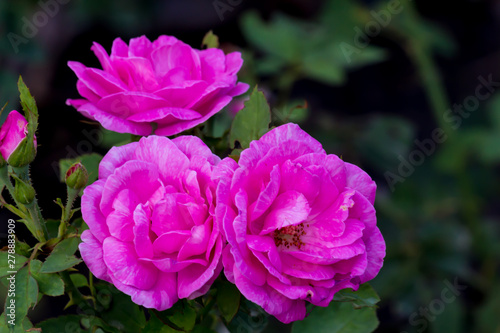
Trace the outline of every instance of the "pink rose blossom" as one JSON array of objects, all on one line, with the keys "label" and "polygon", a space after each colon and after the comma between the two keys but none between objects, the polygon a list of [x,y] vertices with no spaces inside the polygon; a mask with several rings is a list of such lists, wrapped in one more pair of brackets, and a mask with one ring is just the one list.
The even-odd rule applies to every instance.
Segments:
[{"label": "pink rose blossom", "polygon": [[306,315],[306,301],[325,307],[331,302],[336,292],[345,288],[357,289],[359,285],[375,277],[381,268],[385,254],[385,242],[376,224],[376,217],[373,205],[377,186],[372,179],[358,167],[343,161],[335,155],[326,154],[321,144],[294,124],[286,124],[270,131],[242,152],[238,163],[229,158],[223,160],[214,171],[214,179],[218,181],[216,219],[221,221],[228,245],[223,252],[223,263],[226,277],[235,284],[246,298],[263,307],[266,311],[285,323],[303,319]]},{"label": "pink rose blossom", "polygon": [[[7,161],[12,154],[26,137],[28,133],[28,121],[17,111],[13,109],[8,115],[4,123],[0,128],[0,152],[3,158]],[[36,148],[36,136],[34,140],[35,150]]]},{"label": "pink rose blossom", "polygon": [[218,224],[214,222],[215,185],[211,180],[212,170],[220,161],[200,139],[190,136],[183,136],[170,140],[164,137],[151,136],[134,143],[111,149],[101,162],[99,168],[99,179],[85,189],[82,199],[82,216],[90,228],[82,233],[82,242],[79,247],[83,259],[94,275],[115,285],[121,291],[131,296],[134,303],[159,310],[170,308],[180,298],[194,298],[206,293],[222,269],[221,256],[223,240]]},{"label": "pink rose blossom", "polygon": [[200,124],[219,111],[231,101],[232,97],[242,94],[249,88],[246,83],[238,83],[236,74],[242,66],[243,61],[239,52],[234,52],[226,55],[219,49],[197,50],[171,36],[161,36],[153,42],[144,36],[131,39],[129,45],[119,38],[114,41],[110,57],[101,45],[94,43],[92,49],[99,60],[103,69],[89,68],[78,62],[67,63],[78,77],[77,88],[83,99],[68,100],[67,104],[73,106],[85,116],[101,123],[104,128],[117,132],[141,135],[148,135],[152,133],[152,125],[157,126],[155,134],[167,136],[176,134]]}]

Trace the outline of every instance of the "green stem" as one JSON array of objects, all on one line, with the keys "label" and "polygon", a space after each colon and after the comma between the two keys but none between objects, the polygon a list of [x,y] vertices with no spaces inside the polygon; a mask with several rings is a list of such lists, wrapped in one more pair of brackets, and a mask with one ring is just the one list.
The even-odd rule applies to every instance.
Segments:
[{"label": "green stem", "polygon": [[64,215],[59,226],[58,233],[58,238],[59,238],[63,237],[66,232],[71,216],[71,215],[73,204],[80,190],[71,188],[68,185],[67,190],[67,201],[66,205],[64,209]]},{"label": "green stem", "polygon": [[[47,232],[43,218],[41,215],[41,212],[36,199],[30,204],[26,206],[28,210],[29,214],[31,218],[34,233],[32,234],[41,242],[46,242]],[[42,226],[43,224],[44,228],[42,230]]]},{"label": "green stem", "polygon": [[83,308],[84,305],[88,305],[88,303],[83,296],[76,286],[74,285],[72,280],[71,279],[68,271],[62,271],[59,273],[65,284],[67,293],[71,295],[72,304],[74,304],[82,308]]}]

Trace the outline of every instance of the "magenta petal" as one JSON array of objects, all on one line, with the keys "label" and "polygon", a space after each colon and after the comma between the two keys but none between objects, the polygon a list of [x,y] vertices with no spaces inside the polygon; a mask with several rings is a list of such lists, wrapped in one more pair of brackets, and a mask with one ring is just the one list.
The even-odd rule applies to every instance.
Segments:
[{"label": "magenta petal", "polygon": [[222,261],[224,268],[224,274],[228,280],[228,281],[235,284],[233,271],[235,263],[233,255],[232,255],[230,250],[230,246],[226,246],[223,251],[222,254]]},{"label": "magenta petal", "polygon": [[265,236],[247,235],[247,243],[250,249],[254,251],[267,253],[269,261],[278,272],[282,272],[282,262],[273,238]]},{"label": "magenta petal", "polygon": [[211,223],[206,223],[203,225],[196,225],[191,228],[191,236],[185,243],[179,252],[178,259],[183,260],[187,259],[193,256],[200,255],[206,252],[211,229]]},{"label": "magenta petal", "polygon": [[135,38],[130,39],[128,55],[131,57],[137,57],[148,58],[151,51],[152,46],[152,42],[145,36],[143,34],[143,36]]},{"label": "magenta petal", "polygon": [[98,69],[85,67],[84,65],[78,62],[69,61],[68,65],[75,73],[80,80],[90,89],[96,94],[100,96],[105,96],[125,91],[127,88],[124,84],[109,73]]},{"label": "magenta petal", "polygon": [[365,227],[364,223],[356,219],[352,219],[348,218],[344,223],[345,228],[341,236],[334,233],[329,232],[329,227],[326,223],[317,224],[311,224],[307,231],[306,235],[302,235],[301,241],[308,244],[330,248],[348,245],[353,243],[362,237]]},{"label": "magenta petal", "polygon": [[278,166],[274,166],[270,174],[270,178],[268,183],[264,189],[260,192],[256,201],[251,205],[249,209],[250,213],[250,219],[252,222],[250,225],[250,231],[255,234],[258,234],[262,229],[263,225],[258,226],[255,220],[259,218],[262,214],[268,210],[275,200],[278,194],[280,187],[281,182],[281,178],[280,171]]},{"label": "magenta petal", "polygon": [[[129,133],[137,135],[149,135],[152,131],[151,124],[145,124],[137,123],[123,119],[115,115],[110,114],[103,110],[97,108],[94,104],[90,103],[86,103],[79,106],[77,110],[84,115],[99,122],[106,129],[120,133]],[[69,105],[74,105],[75,101],[69,100],[66,102],[71,104]]]},{"label": "magenta petal", "polygon": [[325,265],[317,264],[301,260],[295,257],[285,253],[281,253],[281,256],[283,264],[283,273],[297,278],[315,280],[325,280],[334,278],[336,271],[329,265]]},{"label": "magenta petal", "polygon": [[134,225],[133,229],[134,239],[134,244],[136,252],[139,258],[152,258],[154,253],[153,250],[153,245],[151,240],[150,235],[151,224],[149,214],[149,210],[148,206],[144,205],[138,205],[133,213]]},{"label": "magenta petal", "polygon": [[111,65],[109,56],[105,50],[99,43],[95,42],[94,42],[92,47],[91,48],[91,49],[99,60],[104,71],[105,71],[111,74],[114,74],[114,70]]},{"label": "magenta petal", "polygon": [[171,106],[179,108],[190,108],[203,94],[208,86],[206,82],[202,81],[188,81],[189,85],[187,83],[180,86],[171,86],[163,88],[154,92],[154,94],[168,101]]},{"label": "magenta petal", "polygon": [[[296,164],[288,160],[281,167],[281,176],[282,180],[280,192],[285,192],[291,190],[297,191],[303,194],[307,199],[311,206],[318,194],[321,184],[324,180],[314,173],[306,169],[299,164]],[[335,193],[329,193],[329,196],[333,196]]]},{"label": "magenta petal", "polygon": [[125,163],[110,176],[106,180],[102,194],[102,199],[100,205],[102,213],[108,215],[112,210],[112,204],[117,194],[126,188],[133,192],[134,192],[141,203],[145,203],[163,184],[159,181],[159,175],[157,167],[153,164],[141,161],[132,160]]},{"label": "magenta petal", "polygon": [[304,221],[307,217],[311,209],[310,208],[307,200],[303,194],[295,191],[287,191],[276,198],[270,209],[270,212],[265,219],[263,230],[258,234],[263,235],[279,229],[285,227],[298,224]]},{"label": "magenta petal", "polygon": [[209,266],[205,267],[200,265],[192,265],[182,270],[178,274],[178,294],[180,298],[185,298],[189,297],[204,286],[207,282],[212,281],[212,277],[216,274],[220,273],[220,267],[219,262],[222,250],[222,241],[220,240],[216,245],[214,256]]},{"label": "magenta petal", "polygon": [[111,53],[111,56],[126,57],[128,56],[128,45],[120,38],[116,38],[113,42]]},{"label": "magenta petal", "polygon": [[96,105],[99,109],[104,110],[109,113],[123,118],[127,118],[132,121],[135,121],[134,115],[141,115],[144,111],[153,110],[170,106],[169,102],[161,98],[149,93],[141,92],[126,91],[113,94],[110,94],[102,98]]},{"label": "magenta petal", "polygon": [[220,160],[219,156],[214,155],[210,149],[200,138],[193,136],[181,136],[171,140],[177,146],[179,150],[183,153],[191,160],[196,156],[200,156],[205,158],[210,163],[214,165],[218,164]]},{"label": "magenta petal", "polygon": [[179,203],[184,203],[193,199],[186,194],[174,193],[172,194],[166,194],[163,199],[157,202],[153,210],[152,223],[152,229],[158,236],[171,231],[191,230],[193,223],[188,211],[183,209]]},{"label": "magenta petal", "polygon": [[240,69],[243,64],[243,60],[240,52],[233,52],[226,55],[226,74],[235,75]]},{"label": "magenta petal", "polygon": [[89,230],[85,230],[81,236],[82,241],[79,245],[80,254],[91,272],[98,278],[106,281],[111,282],[111,280],[108,274],[108,270],[104,262],[103,257],[103,252],[102,245],[94,236]]},{"label": "magenta petal", "polygon": [[139,289],[148,289],[154,286],[157,280],[158,271],[153,264],[139,261],[133,245],[132,243],[128,243],[122,242],[112,237],[107,237],[103,243],[103,255],[104,261],[108,267],[114,279],[120,281],[121,283],[135,287]]},{"label": "magenta petal", "polygon": [[167,253],[165,254],[177,253],[186,242],[191,236],[191,232],[187,230],[178,230],[176,231],[171,231],[161,234],[154,242],[153,246],[156,253]]},{"label": "magenta petal", "polygon": [[369,202],[367,198],[360,193],[356,191],[352,198],[354,203],[353,207],[349,211],[349,218],[353,218],[362,221],[365,225],[367,230],[370,230],[376,226],[376,213],[373,205]]},{"label": "magenta petal", "polygon": [[[161,107],[154,109],[147,109],[147,111],[139,112],[141,113],[134,114],[127,118],[128,120],[138,122],[155,122],[161,125],[169,125],[176,122],[180,120],[185,121],[189,121],[194,119],[198,119],[202,116],[199,113],[190,109],[171,107]],[[158,133],[156,134],[163,135]]]},{"label": "magenta petal", "polygon": [[347,183],[346,186],[354,189],[359,192],[368,199],[371,204],[373,204],[375,200],[376,190],[376,184],[367,173],[362,170],[358,167],[354,165],[349,163],[345,163]]},{"label": "magenta petal", "polygon": [[101,200],[105,182],[104,180],[99,180],[85,188],[81,201],[81,210],[83,219],[88,226],[93,235],[96,237],[99,242],[103,242],[105,238],[110,235],[109,230],[106,224],[106,219],[99,208]]},{"label": "magenta petal", "polygon": [[173,306],[177,302],[178,298],[176,289],[177,289],[176,273],[160,273],[155,285],[148,290],[141,290],[128,285],[126,285],[114,278],[112,279],[112,283],[121,291],[131,296],[132,301],[147,308],[153,308],[159,311],[165,310]]},{"label": "magenta petal", "polygon": [[284,323],[289,323],[298,320],[304,319],[306,314],[305,302],[301,300],[292,300],[286,297],[267,285],[260,286],[256,285],[250,280],[245,277],[238,269],[234,269],[234,276],[236,285],[242,294],[249,300],[263,307],[265,311],[273,315],[279,320]]},{"label": "magenta petal", "polygon": [[297,125],[292,123],[289,123],[275,128],[262,136],[259,141],[265,143],[269,144],[272,146],[277,147],[281,146],[283,142],[290,141],[296,141],[301,142],[305,144],[311,148],[315,153],[325,153],[325,152],[320,142],[311,137],[308,133],[304,131]]},{"label": "magenta petal", "polygon": [[133,213],[139,203],[137,196],[132,192],[126,189],[118,193],[112,204],[113,210],[106,218],[106,222],[109,228],[111,236],[123,241],[131,241],[135,238],[132,231],[134,223]]},{"label": "magenta petal", "polygon": [[345,229],[345,224],[344,222],[350,214],[349,209],[354,205],[354,201],[351,199],[356,192],[349,190],[340,194],[332,204],[312,221],[311,228],[308,232],[308,236],[313,237],[320,238],[322,233],[329,233],[331,237],[337,237],[343,234]]},{"label": "magenta petal", "polygon": [[329,175],[332,179],[337,188],[341,191],[346,185],[346,170],[345,163],[337,156],[332,154],[326,155],[327,154],[309,153],[311,154],[306,154],[299,157],[294,160],[294,163],[300,163],[303,167],[314,166],[323,166],[327,170]]},{"label": "magenta petal", "polygon": [[127,161],[135,158],[135,151],[140,143],[134,142],[118,147],[112,147],[105,156],[104,156],[99,165],[99,178],[104,179],[108,177],[113,174],[115,170],[123,165]]},{"label": "magenta petal", "polygon": [[205,266],[209,263],[203,259],[194,259],[179,261],[175,258],[171,258],[174,256],[176,257],[176,255],[169,255],[165,258],[153,259],[141,258],[140,261],[150,262],[154,264],[158,269],[164,272],[168,272],[175,273],[180,271],[193,264],[197,264],[200,265]]},{"label": "magenta petal", "polygon": [[160,173],[165,184],[177,184],[179,181],[178,177],[190,164],[188,157],[180,151],[172,141],[163,137],[151,136],[146,138],[142,138],[139,143],[139,147],[136,151],[136,155],[138,159],[156,164],[159,168]]},{"label": "magenta petal", "polygon": [[371,232],[371,233],[364,237],[366,245],[367,258],[368,264],[365,273],[361,278],[361,284],[372,279],[376,276],[382,267],[384,258],[386,254],[386,247],[385,242],[379,230],[376,226]]}]

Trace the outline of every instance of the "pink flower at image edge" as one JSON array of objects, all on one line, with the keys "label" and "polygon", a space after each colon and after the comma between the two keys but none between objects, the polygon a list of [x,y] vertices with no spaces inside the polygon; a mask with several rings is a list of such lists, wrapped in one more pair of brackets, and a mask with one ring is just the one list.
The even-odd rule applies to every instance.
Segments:
[{"label": "pink flower at image edge", "polygon": [[[5,121],[0,128],[0,152],[3,158],[7,161],[11,155],[16,149],[19,145],[26,137],[28,133],[28,122],[17,110],[12,110],[8,115]],[[36,136],[34,140],[35,148],[36,146]]]},{"label": "pink flower at image edge", "polygon": [[99,167],[99,179],[85,189],[82,199],[82,215],[89,228],[82,235],[82,242],[79,247],[83,259],[94,275],[113,284],[121,291],[131,296],[134,303],[162,311],[170,307],[180,298],[194,298],[205,294],[222,269],[221,256],[223,240],[218,224],[214,222],[215,206],[215,186],[211,179],[212,170],[220,161],[198,137],[183,136],[170,140],[164,137],[151,136],[127,145],[112,148],[102,160]]},{"label": "pink flower at image edge", "polygon": [[243,150],[238,163],[228,157],[217,166],[214,177],[218,183],[216,217],[221,222],[228,244],[223,252],[224,271],[227,278],[234,283],[246,298],[263,307],[265,311],[286,324],[306,317],[306,301],[325,307],[331,302],[336,292],[345,288],[358,289],[359,285],[374,278],[382,266],[385,255],[385,242],[376,224],[374,204],[376,185],[370,177],[358,167],[343,161],[335,155],[327,155],[319,142],[294,124],[286,124],[274,129],[250,144],[250,148]]},{"label": "pink flower at image edge", "polygon": [[165,136],[174,135],[191,128],[205,121],[226,106],[232,99],[248,90],[248,84],[237,82],[237,74],[243,63],[240,52],[234,52],[226,55],[219,49],[197,50],[171,36],[161,36],[153,42],[144,36],[131,39],[129,45],[119,38],[114,41],[110,56],[98,42],[91,48],[101,63],[102,69],[90,68],[78,62],[67,63],[78,77],[77,88],[83,99],[68,99],[67,104],[73,106],[86,117],[98,121],[105,128],[116,132],[143,135],[151,135],[153,123],[157,126],[155,134]]}]

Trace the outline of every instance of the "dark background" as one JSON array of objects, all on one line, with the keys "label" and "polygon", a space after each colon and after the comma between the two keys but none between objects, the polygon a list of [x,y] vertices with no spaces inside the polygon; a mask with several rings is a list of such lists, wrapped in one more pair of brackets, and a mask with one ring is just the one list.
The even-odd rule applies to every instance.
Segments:
[{"label": "dark background", "polygon": [[[65,197],[65,185],[60,183],[53,162],[89,151],[105,155],[107,144],[93,144],[83,131],[96,132],[100,129],[64,103],[67,98],[77,98],[76,77],[66,64],[70,60],[79,61],[90,67],[100,67],[90,48],[93,41],[100,43],[109,53],[113,39],[120,37],[125,41],[144,34],[152,40],[163,34],[173,35],[198,49],[207,30],[213,30],[225,51],[242,50],[246,61],[239,79],[264,89],[274,111],[275,125],[284,122],[279,110],[290,110],[289,101],[307,102],[308,112],[294,108],[287,119],[297,122],[324,145],[328,152],[343,156],[344,160],[360,165],[378,182],[376,205],[380,227],[388,246],[385,265],[372,284],[381,296],[378,332],[492,332],[500,330],[498,314],[500,296],[499,261],[500,247],[498,163],[500,159],[500,95],[496,94],[481,102],[455,130],[442,118],[448,109],[474,95],[480,76],[500,82],[500,1],[401,1],[403,11],[391,17],[387,26],[373,37],[352,64],[339,54],[341,42],[355,47],[356,27],[362,28],[373,19],[369,11],[385,10],[388,3],[381,1],[279,1],[219,0],[120,1],[72,0],[57,6],[57,12],[15,51],[8,37],[9,32],[23,37],[23,29],[43,8],[39,2],[24,0],[0,0],[0,103],[10,102],[6,110],[19,109],[16,88],[17,77],[20,73],[39,104],[38,156],[32,166],[32,175],[45,216],[57,217],[61,212],[52,200]],[[391,189],[386,180],[387,172],[398,175],[399,156],[406,159],[419,147],[413,141],[430,139],[435,128],[443,128],[449,137],[407,177]],[[454,280],[468,287],[456,299],[426,319],[419,312],[441,298],[441,292]],[[305,69],[318,53],[325,64],[321,74]],[[277,14],[289,18],[283,26],[275,25]],[[7,211],[1,210],[1,226],[6,229]],[[297,57],[288,57],[288,50],[299,50]],[[254,10],[261,20],[249,22]],[[347,11],[354,14],[348,19],[340,13]],[[283,41],[282,53],[277,45]],[[42,320],[35,314],[32,321]],[[51,315],[58,315],[56,306]]]}]

